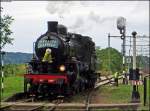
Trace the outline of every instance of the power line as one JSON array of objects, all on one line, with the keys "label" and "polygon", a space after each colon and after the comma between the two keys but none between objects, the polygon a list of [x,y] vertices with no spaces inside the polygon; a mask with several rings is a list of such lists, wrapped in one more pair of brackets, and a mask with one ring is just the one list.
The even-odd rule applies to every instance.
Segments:
[{"label": "power line", "polygon": [[[150,46],[149,44],[144,45],[140,44],[141,45],[135,45],[138,46]],[[128,45],[124,45],[127,46],[132,46],[134,45],[126,44]]]}]

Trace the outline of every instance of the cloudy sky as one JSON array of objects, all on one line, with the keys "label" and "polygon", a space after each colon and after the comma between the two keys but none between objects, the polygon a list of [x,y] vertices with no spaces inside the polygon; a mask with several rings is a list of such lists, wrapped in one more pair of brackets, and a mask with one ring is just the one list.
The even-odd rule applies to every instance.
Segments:
[{"label": "cloudy sky", "polygon": [[[47,21],[57,21],[61,24],[68,26],[68,31],[78,33],[92,37],[93,41],[95,41],[96,45],[104,48],[108,46],[107,37],[109,32],[112,35],[119,35],[119,31],[117,29],[116,22],[117,18],[121,16],[125,17],[127,22],[126,25],[127,31],[127,35],[131,35],[133,30],[137,31],[139,35],[149,35],[149,1],[85,1],[60,1],[62,2],[54,1],[49,2],[47,1],[29,1],[31,2],[23,1],[15,1],[11,2],[2,2],[3,12],[2,14],[6,14],[10,15],[15,19],[11,26],[13,33],[11,36],[16,40],[13,41],[14,45],[7,45],[4,49],[5,51],[20,52],[32,52],[32,44],[39,36],[47,31]],[[122,43],[121,39],[111,38],[111,46],[121,51],[121,43]]]}]

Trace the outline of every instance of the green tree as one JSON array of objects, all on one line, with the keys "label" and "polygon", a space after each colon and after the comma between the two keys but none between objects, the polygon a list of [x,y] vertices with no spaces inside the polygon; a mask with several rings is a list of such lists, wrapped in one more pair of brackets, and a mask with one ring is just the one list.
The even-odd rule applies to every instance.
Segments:
[{"label": "green tree", "polygon": [[114,73],[116,71],[121,71],[122,69],[122,54],[115,49],[113,48],[106,48],[104,49],[96,48],[96,52],[99,64],[99,69],[103,72],[109,72]]},{"label": "green tree", "polygon": [[[7,44],[12,44],[12,42],[14,39],[9,36],[13,33],[10,29],[10,26],[14,19],[13,20],[12,16],[7,15],[4,15],[0,17],[0,45],[1,43],[0,49],[1,49]],[[0,11],[1,13],[2,11],[2,7]]]}]

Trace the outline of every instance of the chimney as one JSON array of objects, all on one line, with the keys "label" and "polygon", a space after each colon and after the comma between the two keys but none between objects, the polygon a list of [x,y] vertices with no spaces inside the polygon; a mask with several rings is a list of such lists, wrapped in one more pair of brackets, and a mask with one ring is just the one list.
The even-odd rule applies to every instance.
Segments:
[{"label": "chimney", "polygon": [[58,22],[56,21],[49,21],[47,22],[48,24],[48,32],[58,33],[56,32],[58,32],[57,29]]}]

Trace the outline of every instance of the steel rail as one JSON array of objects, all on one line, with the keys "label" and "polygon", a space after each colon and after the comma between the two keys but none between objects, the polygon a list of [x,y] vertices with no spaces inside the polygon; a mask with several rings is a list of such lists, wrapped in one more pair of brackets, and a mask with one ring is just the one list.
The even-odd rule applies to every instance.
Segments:
[{"label": "steel rail", "polygon": [[[71,109],[82,110],[84,109],[84,111],[86,107],[87,109],[87,105],[82,103],[61,103],[57,105],[57,109],[56,108],[52,109],[50,109],[50,107],[54,107],[55,105],[56,104],[48,103],[43,104],[45,103],[18,103],[20,104],[16,103],[10,103],[8,104],[7,102],[7,107],[9,108],[5,108],[3,107],[2,106],[1,111],[33,111],[40,110],[44,109],[44,111],[46,110],[50,111],[53,110],[67,110]],[[90,103],[88,106],[88,109],[85,110],[88,111],[90,108],[90,110],[101,109],[114,109],[112,108],[127,109],[125,110],[129,109],[133,109],[135,110],[142,104],[140,103],[131,103],[115,104],[94,104]],[[2,104],[4,104],[3,102]]]}]

